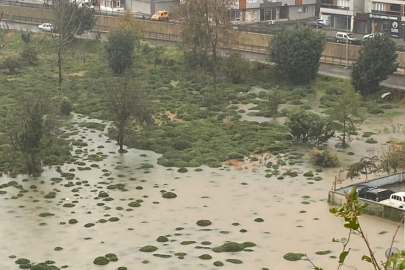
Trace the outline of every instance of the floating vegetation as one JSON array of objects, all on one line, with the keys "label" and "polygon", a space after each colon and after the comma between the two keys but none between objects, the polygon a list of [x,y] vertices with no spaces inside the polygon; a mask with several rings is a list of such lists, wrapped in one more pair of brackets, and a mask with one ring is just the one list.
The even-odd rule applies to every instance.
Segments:
[{"label": "floating vegetation", "polygon": [[286,254],[282,257],[286,260],[291,261],[296,261],[301,260],[304,255],[305,257],[305,254],[299,253],[294,253],[290,252]]},{"label": "floating vegetation", "polygon": [[252,242],[244,242],[240,244],[235,242],[227,242],[222,245],[221,246],[212,248],[212,251],[217,252],[236,252],[241,251],[248,247],[252,247],[256,246],[256,244]]},{"label": "floating vegetation", "polygon": [[200,220],[195,223],[199,226],[205,227],[206,226],[209,226],[213,223],[209,220]]},{"label": "floating vegetation", "polygon": [[145,246],[139,249],[139,251],[144,252],[154,252],[154,251],[158,250],[158,248],[154,246],[148,245],[146,246]]}]

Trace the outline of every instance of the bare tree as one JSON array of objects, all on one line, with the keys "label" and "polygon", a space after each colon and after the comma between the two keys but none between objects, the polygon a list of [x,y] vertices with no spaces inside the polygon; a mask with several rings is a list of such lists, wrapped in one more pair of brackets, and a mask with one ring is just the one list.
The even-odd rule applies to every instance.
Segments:
[{"label": "bare tree", "polygon": [[71,44],[75,39],[75,36],[82,34],[86,30],[91,29],[95,24],[94,11],[86,7],[79,7],[74,3],[72,3],[68,0],[53,0],[52,7],[55,14],[54,32],[52,36],[56,46],[58,55],[58,91],[60,96],[62,89],[62,65],[65,57]]},{"label": "bare tree", "polygon": [[[216,87],[218,70],[218,62],[219,48],[226,47],[230,44],[236,42],[236,34],[229,19],[229,11],[234,4],[234,0],[186,0],[179,7],[179,16],[183,18],[182,30],[181,35],[184,46],[192,52],[192,59],[197,59],[197,64],[212,72],[214,89]],[[209,61],[209,54],[211,54],[212,61]]]},{"label": "bare tree", "polygon": [[151,123],[153,120],[150,112],[143,101],[140,89],[137,87],[133,87],[134,83],[130,84],[129,79],[126,77],[121,85],[108,91],[108,97],[111,115],[113,119],[113,126],[117,142],[120,148],[118,152],[123,153],[127,152],[123,148],[125,135],[128,124],[132,118],[141,126]]}]

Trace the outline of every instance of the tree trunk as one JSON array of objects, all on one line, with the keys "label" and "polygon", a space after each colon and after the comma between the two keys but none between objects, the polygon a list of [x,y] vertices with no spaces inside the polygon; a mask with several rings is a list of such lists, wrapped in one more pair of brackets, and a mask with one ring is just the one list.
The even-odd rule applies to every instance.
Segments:
[{"label": "tree trunk", "polygon": [[343,124],[343,137],[342,146],[345,147],[346,147],[346,122],[344,119]]},{"label": "tree trunk", "polygon": [[59,74],[58,81],[58,86],[59,96],[61,95],[62,87],[62,63],[61,50],[61,46],[59,46],[58,51],[58,70]]}]

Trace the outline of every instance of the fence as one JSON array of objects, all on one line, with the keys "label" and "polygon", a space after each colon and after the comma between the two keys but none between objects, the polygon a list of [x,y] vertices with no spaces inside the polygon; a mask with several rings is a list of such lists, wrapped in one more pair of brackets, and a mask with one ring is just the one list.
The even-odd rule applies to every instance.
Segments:
[{"label": "fence", "polygon": [[16,1],[8,1],[0,0],[0,5],[9,6],[27,7],[32,8],[45,9],[49,10],[53,7],[51,5],[47,4],[42,4],[28,3]]},{"label": "fence", "polygon": [[25,16],[20,16],[7,14],[3,14],[3,19],[8,21],[11,22],[16,21],[30,23],[40,24],[45,23],[49,23],[50,21],[44,19],[38,18],[29,17]]}]

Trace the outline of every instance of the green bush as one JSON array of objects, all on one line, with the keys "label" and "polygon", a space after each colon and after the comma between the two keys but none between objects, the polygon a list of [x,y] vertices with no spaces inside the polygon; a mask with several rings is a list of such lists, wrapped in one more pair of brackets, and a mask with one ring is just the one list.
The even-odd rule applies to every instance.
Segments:
[{"label": "green bush", "polygon": [[12,74],[17,73],[17,69],[20,69],[20,64],[18,59],[17,58],[9,57],[4,60],[3,61],[0,66],[1,69],[5,69],[9,70],[9,73]]},{"label": "green bush", "polygon": [[31,47],[27,47],[22,53],[21,51],[20,58],[21,62],[27,65],[29,65],[33,66],[37,65],[38,60],[37,56],[37,52]]},{"label": "green bush", "polygon": [[328,150],[319,150],[315,148],[314,148],[308,153],[309,158],[309,162],[314,165],[324,167],[335,167],[339,166],[339,161],[337,155],[332,153]]}]

